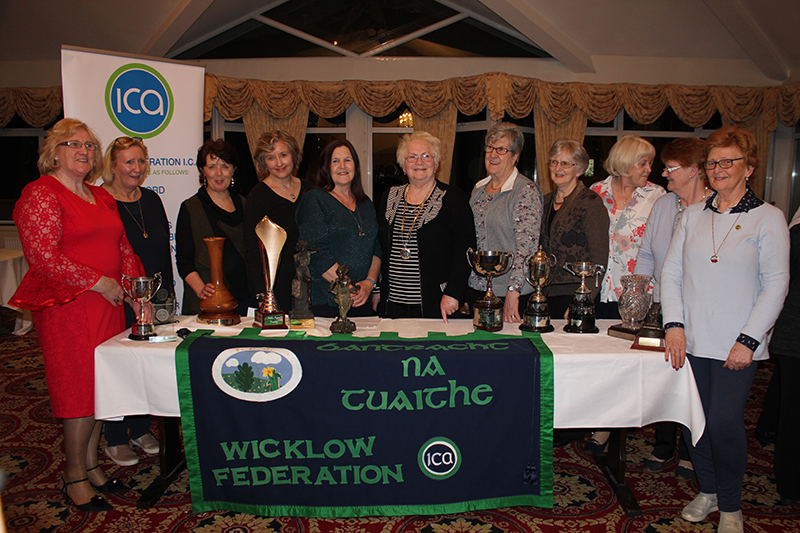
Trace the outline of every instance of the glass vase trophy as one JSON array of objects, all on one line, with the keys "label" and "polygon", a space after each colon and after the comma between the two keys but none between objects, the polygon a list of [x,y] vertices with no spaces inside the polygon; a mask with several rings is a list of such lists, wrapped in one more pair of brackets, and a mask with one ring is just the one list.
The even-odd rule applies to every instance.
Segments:
[{"label": "glass vase trophy", "polygon": [[503,315],[504,305],[502,301],[492,293],[492,279],[508,272],[513,264],[513,254],[509,252],[487,251],[473,251],[471,247],[467,249],[467,260],[478,275],[487,278],[487,290],[484,297],[474,303],[474,315],[473,324],[476,329],[487,331],[500,331],[503,327]]},{"label": "glass vase trophy", "polygon": [[611,326],[608,331],[609,335],[633,341],[641,328],[643,321],[649,310],[651,297],[647,290],[651,280],[650,276],[644,275],[624,275],[620,279],[623,289],[618,301],[619,312],[623,323]]},{"label": "glass vase trophy", "polygon": [[[161,274],[157,273],[152,277],[135,277],[131,278],[124,274],[122,276],[122,288],[126,295],[139,303],[140,307],[139,316],[132,326],[132,330],[128,337],[133,340],[147,340],[155,334],[154,326],[152,322],[145,319],[145,315],[144,308],[146,303],[150,301],[160,288],[162,281]],[[124,286],[127,279],[128,287]],[[157,279],[157,286],[155,283]]]},{"label": "glass vase trophy", "polygon": [[596,276],[596,285],[600,285],[600,276],[605,273],[605,267],[588,261],[580,261],[564,264],[563,268],[572,274],[581,278],[581,285],[575,292],[574,298],[569,307],[568,321],[563,330],[570,333],[598,333],[599,329],[596,325],[596,313],[591,291],[586,285],[586,278]]},{"label": "glass vase trophy", "polygon": [[259,240],[266,291],[263,300],[256,311],[253,326],[263,329],[289,329],[287,314],[277,308],[273,289],[281,252],[288,235],[285,230],[265,216],[255,227],[255,232]]},{"label": "glass vase trophy", "polygon": [[550,315],[547,300],[541,289],[549,282],[551,272],[557,261],[554,255],[547,255],[540,246],[538,251],[527,259],[525,275],[527,281],[536,289],[529,299],[520,327],[521,330],[541,333],[554,331],[554,327],[550,323]]}]

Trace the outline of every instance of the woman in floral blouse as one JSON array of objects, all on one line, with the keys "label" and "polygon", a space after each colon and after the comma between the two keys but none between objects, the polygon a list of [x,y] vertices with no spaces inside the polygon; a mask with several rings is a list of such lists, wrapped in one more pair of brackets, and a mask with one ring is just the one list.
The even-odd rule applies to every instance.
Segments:
[{"label": "woman in floral blouse", "polygon": [[611,149],[604,166],[609,175],[608,179],[594,184],[591,189],[601,197],[609,215],[609,253],[606,273],[602,282],[600,302],[597,311],[597,318],[620,318],[617,302],[622,290],[621,277],[633,273],[639,248],[642,241],[648,217],[654,204],[665,192],[663,188],[647,180],[650,173],[655,155],[655,149],[649,142],[637,136],[629,135],[620,139]]}]

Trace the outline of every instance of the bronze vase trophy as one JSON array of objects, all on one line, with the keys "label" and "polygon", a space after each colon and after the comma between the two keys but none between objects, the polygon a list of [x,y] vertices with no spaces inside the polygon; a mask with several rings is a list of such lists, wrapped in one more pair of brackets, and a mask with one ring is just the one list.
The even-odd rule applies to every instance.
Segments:
[{"label": "bronze vase trophy", "polygon": [[275,279],[279,263],[281,251],[288,235],[285,230],[265,216],[255,227],[255,232],[260,242],[261,255],[266,291],[263,300],[256,311],[253,326],[263,329],[289,329],[289,321],[286,313],[278,309],[273,291]]},{"label": "bronze vase trophy", "polygon": [[619,312],[623,322],[610,327],[608,331],[609,335],[633,341],[642,326],[643,321],[649,309],[651,296],[647,291],[651,278],[646,275],[624,275],[620,279],[623,289],[618,301]]},{"label": "bronze vase trophy", "polygon": [[500,331],[503,327],[503,313],[504,303],[492,292],[492,279],[508,272],[513,264],[513,254],[509,252],[487,251],[475,251],[468,247],[467,254],[468,261],[477,274],[487,278],[487,290],[484,297],[474,303],[474,315],[473,324],[476,329],[487,331]]},{"label": "bronze vase trophy", "polygon": [[597,278],[596,285],[600,285],[600,276],[606,271],[604,266],[587,261],[564,263],[563,268],[572,274],[581,278],[581,285],[575,292],[575,296],[569,307],[568,321],[563,330],[570,333],[598,333],[599,329],[596,325],[596,312],[590,289],[586,285],[586,278],[593,276]]},{"label": "bronze vase trophy", "polygon": [[200,323],[223,326],[229,326],[241,323],[241,319],[236,310],[238,303],[224,283],[223,257],[224,237],[203,238],[209,254],[211,282],[215,289],[215,294],[199,302],[201,312],[196,319]]},{"label": "bronze vase trophy", "polygon": [[[126,295],[140,304],[140,311],[139,316],[132,326],[132,330],[128,337],[133,340],[147,340],[155,334],[154,326],[152,322],[148,322],[145,318],[144,308],[145,304],[153,298],[160,288],[162,281],[161,274],[157,273],[152,277],[137,277],[131,278],[124,274],[122,276],[122,288]],[[128,287],[124,286],[127,279]]]},{"label": "bronze vase trophy", "polygon": [[542,333],[554,331],[554,327],[550,323],[550,315],[547,300],[541,289],[549,282],[551,272],[557,261],[554,255],[547,255],[540,246],[538,251],[527,259],[527,268],[525,274],[526,280],[534,287],[535,291],[531,296],[524,312],[520,329],[525,331]]}]

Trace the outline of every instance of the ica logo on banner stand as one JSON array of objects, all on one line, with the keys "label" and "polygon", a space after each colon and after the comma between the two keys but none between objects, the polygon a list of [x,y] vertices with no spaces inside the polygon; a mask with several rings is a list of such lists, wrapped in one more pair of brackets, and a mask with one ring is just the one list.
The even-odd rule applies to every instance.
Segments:
[{"label": "ica logo on banner stand", "polygon": [[156,69],[142,63],[131,63],[121,67],[112,74],[106,85],[105,101],[108,114],[114,124],[124,133],[132,137],[151,138],[159,134],[168,126],[174,111],[174,101],[172,91],[166,80]]}]

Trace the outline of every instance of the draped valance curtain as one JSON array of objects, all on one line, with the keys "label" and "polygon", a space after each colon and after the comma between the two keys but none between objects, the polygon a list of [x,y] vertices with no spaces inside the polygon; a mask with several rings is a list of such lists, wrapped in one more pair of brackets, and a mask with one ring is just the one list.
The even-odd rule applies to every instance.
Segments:
[{"label": "draped valance curtain", "polygon": [[[206,74],[204,119],[209,121],[214,106],[227,121],[243,118],[251,152],[262,132],[278,128],[287,130],[300,140],[304,138],[308,110],[324,118],[336,117],[354,103],[367,114],[377,117],[386,116],[405,103],[412,112],[416,129],[428,131],[442,139],[445,154],[439,176],[448,181],[458,111],[471,116],[488,106],[492,120],[500,120],[506,112],[516,119],[534,113],[539,176],[549,176],[545,154],[557,138],[569,138],[582,142],[587,121],[610,122],[624,108],[637,123],[652,124],[669,106],[688,126],[701,127],[718,111],[724,123],[742,126],[753,132],[759,142],[759,154],[765,162],[769,153],[769,134],[777,128],[778,120],[787,126],[794,126],[800,119],[800,83],[773,87],[754,87],[620,84],[558,83],[500,73],[487,74],[432,82],[411,80],[387,81],[346,80],[338,82],[293,81],[285,82],[237,79]],[[26,123],[39,127],[50,124],[62,110],[61,87],[45,88],[0,88],[0,127],[6,126],[16,112]],[[765,168],[763,164],[750,181],[757,193],[763,194]],[[546,193],[552,187],[544,178],[541,186]]]}]

